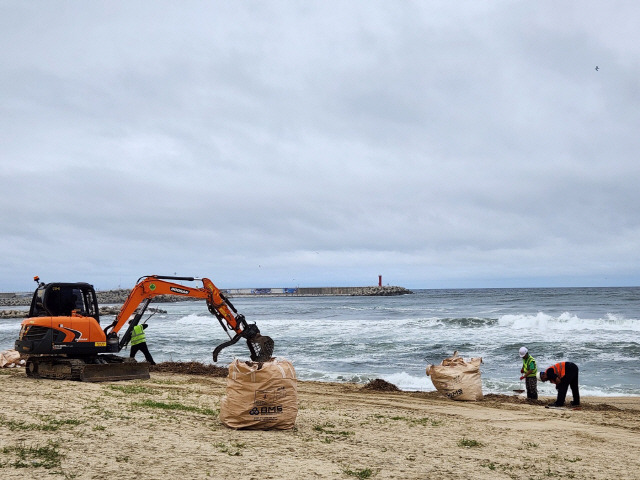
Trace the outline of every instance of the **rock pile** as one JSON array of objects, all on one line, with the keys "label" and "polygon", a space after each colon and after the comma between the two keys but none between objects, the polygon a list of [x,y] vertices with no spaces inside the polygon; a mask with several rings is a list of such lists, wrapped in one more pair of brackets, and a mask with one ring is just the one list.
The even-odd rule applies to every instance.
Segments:
[{"label": "rock pile", "polygon": [[[99,304],[113,304],[122,305],[126,300],[131,292],[129,289],[115,289],[117,290],[99,291],[96,292],[97,299]],[[170,303],[188,300],[193,300],[192,298],[169,295],[161,295],[153,298],[153,302],[164,303]]]},{"label": "rock pile", "polygon": [[0,310],[0,319],[22,318],[26,318],[28,315],[28,311],[26,310],[15,310],[11,309],[13,310]]},{"label": "rock pile", "polygon": [[[107,316],[111,315],[115,316],[120,312],[121,306],[101,306],[99,309],[100,316]],[[146,313],[157,313],[164,314],[168,311],[158,308],[150,307],[146,309]]]},{"label": "rock pile", "polygon": [[31,303],[31,296],[26,297],[22,296],[14,296],[12,297],[0,297],[0,306],[11,306],[9,307],[18,306],[29,306]]},{"label": "rock pile", "polygon": [[355,292],[350,295],[355,296],[390,296],[397,295],[412,294],[412,291],[402,287],[396,286],[371,286],[369,287],[361,287]]},{"label": "rock pile", "polygon": [[99,305],[106,304],[117,304],[122,305],[129,295],[131,291],[130,289],[114,289],[116,290],[101,291],[97,291],[96,294]]}]

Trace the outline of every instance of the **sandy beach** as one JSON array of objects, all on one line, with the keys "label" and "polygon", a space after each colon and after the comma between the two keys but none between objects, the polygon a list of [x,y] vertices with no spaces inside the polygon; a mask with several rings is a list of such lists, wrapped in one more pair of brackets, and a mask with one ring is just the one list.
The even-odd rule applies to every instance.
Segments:
[{"label": "sandy beach", "polygon": [[221,424],[218,416],[221,397],[225,394],[225,378],[210,376],[152,372],[150,380],[129,382],[87,383],[28,379],[22,369],[0,370],[3,405],[0,415],[0,477],[4,479],[174,479],[337,479],[344,478],[413,479],[531,479],[564,478],[589,479],[640,478],[640,397],[584,398],[581,410],[545,410],[543,399],[536,405],[527,404],[522,396],[488,395],[480,402],[456,402],[431,393],[367,391],[362,385],[309,382],[298,382],[299,409],[295,429],[283,431],[251,431],[230,429]]}]

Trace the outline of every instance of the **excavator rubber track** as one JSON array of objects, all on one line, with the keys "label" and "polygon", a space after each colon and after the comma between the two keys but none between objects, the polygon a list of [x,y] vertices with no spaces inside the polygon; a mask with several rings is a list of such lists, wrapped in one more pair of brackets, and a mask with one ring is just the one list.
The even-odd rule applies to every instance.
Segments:
[{"label": "excavator rubber track", "polygon": [[27,359],[26,366],[26,375],[32,378],[37,378],[59,380],[68,380],[90,382],[115,381],[142,379],[150,379],[148,362],[137,362],[133,359],[112,355],[99,355],[91,358],[72,358],[56,356],[32,356]]}]

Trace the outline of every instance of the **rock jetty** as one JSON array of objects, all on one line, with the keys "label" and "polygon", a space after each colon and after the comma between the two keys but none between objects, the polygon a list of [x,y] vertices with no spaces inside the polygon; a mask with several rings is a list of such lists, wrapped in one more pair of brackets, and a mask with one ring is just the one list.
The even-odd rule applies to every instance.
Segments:
[{"label": "rock jetty", "polygon": [[12,309],[10,310],[0,310],[0,319],[25,318],[28,316],[28,310],[18,310]]},{"label": "rock jetty", "polygon": [[413,294],[412,291],[402,287],[394,286],[375,286],[373,287],[363,287],[359,288],[357,293],[353,293],[350,295],[369,296],[393,296],[398,295]]},{"label": "rock jetty", "polygon": [[[254,296],[267,297],[290,296],[389,296],[410,294],[414,292],[403,287],[395,286],[368,286],[366,287],[303,287],[287,289],[280,288],[248,289],[236,289],[222,290],[229,297],[241,297]],[[100,308],[100,315],[116,315],[119,311],[120,307],[126,300],[132,290],[126,289],[114,289],[116,290],[100,291],[96,292],[97,298]],[[10,296],[6,294],[0,298],[0,318],[24,318],[28,316],[28,309],[1,309],[1,307],[29,307],[31,302],[31,295],[18,295]],[[161,295],[152,300],[158,303],[168,303],[194,299],[169,295]],[[157,313],[167,313],[161,310],[156,309]]]},{"label": "rock jetty", "polygon": [[[117,315],[120,311],[121,307],[119,306],[99,306],[99,312],[100,316],[107,316],[111,315],[113,316]],[[168,311],[158,308],[150,307],[146,309],[146,313],[157,313],[164,314]]]},{"label": "rock jetty", "polygon": [[[97,291],[96,294],[99,305],[117,305],[121,306],[126,300],[130,293],[130,290],[124,289],[115,289],[117,290]],[[29,307],[32,299],[31,295],[27,296],[21,295],[17,295],[10,297],[0,297],[0,307],[13,307],[24,306]],[[181,301],[186,299],[180,297],[168,295],[162,295],[153,299],[154,302],[165,303]]]},{"label": "rock jetty", "polygon": [[30,294],[28,297],[15,295],[11,297],[0,297],[0,307],[7,307],[30,306],[32,298]]},{"label": "rock jetty", "polygon": [[[0,319],[27,318],[29,311],[25,309],[14,309],[8,310],[0,309]],[[117,315],[120,311],[121,306],[100,306],[99,309],[99,316],[113,316]],[[152,313],[167,313],[167,311],[162,309],[150,307],[145,312]]]},{"label": "rock jetty", "polygon": [[369,286],[365,287],[307,287],[285,288],[267,288],[245,289],[228,289],[223,292],[229,297],[238,297],[257,296],[264,297],[297,296],[387,296],[413,294],[413,292],[405,288],[396,286]]},{"label": "rock jetty", "polygon": [[[255,297],[306,296],[389,296],[413,294],[413,292],[403,287],[395,286],[368,286],[364,287],[313,287],[279,288],[235,289],[223,289],[222,292],[228,297]],[[105,292],[97,292],[99,303],[122,304],[126,299],[130,290],[113,290]],[[173,302],[196,299],[168,295],[154,298],[154,302]]]},{"label": "rock jetty", "polygon": [[[122,305],[126,300],[130,294],[131,290],[127,289],[115,289],[117,290],[97,291],[96,294],[99,305],[110,304]],[[172,295],[161,295],[152,299],[154,303],[171,303],[185,300],[186,298]],[[186,300],[190,300],[188,297]]]}]

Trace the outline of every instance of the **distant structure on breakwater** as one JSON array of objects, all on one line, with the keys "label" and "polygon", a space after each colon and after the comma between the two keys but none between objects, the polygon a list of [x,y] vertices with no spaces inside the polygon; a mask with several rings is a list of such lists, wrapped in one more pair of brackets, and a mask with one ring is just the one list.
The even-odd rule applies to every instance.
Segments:
[{"label": "distant structure on breakwater", "polygon": [[412,294],[413,292],[405,288],[396,286],[371,286],[367,287],[305,287],[283,288],[265,288],[243,289],[227,289],[221,291],[230,297],[245,296],[390,296],[397,295]]}]

